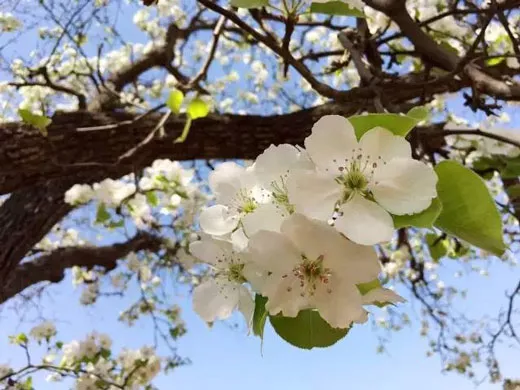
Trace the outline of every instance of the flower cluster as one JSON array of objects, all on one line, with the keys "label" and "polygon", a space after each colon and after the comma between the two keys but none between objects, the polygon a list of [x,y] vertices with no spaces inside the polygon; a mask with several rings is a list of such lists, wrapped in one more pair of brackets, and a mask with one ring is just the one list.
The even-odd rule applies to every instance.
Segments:
[{"label": "flower cluster", "polygon": [[378,126],[364,133],[359,140],[351,123],[344,116],[324,116],[314,125],[311,135],[305,139],[305,149],[289,145],[269,146],[251,166],[243,167],[231,162],[222,163],[210,174],[209,185],[215,196],[216,204],[203,210],[200,216],[200,225],[204,233],[201,240],[191,244],[190,253],[215,269],[214,277],[197,286],[194,292],[194,308],[206,322],[229,317],[237,307],[250,322],[254,306],[249,287],[268,299],[266,307],[270,314],[295,318],[301,310],[314,309],[334,328],[348,328],[353,322],[362,323],[368,318],[364,306],[377,303],[402,301],[392,290],[377,287],[362,295],[358,286],[376,280],[381,270],[377,255],[371,245],[391,240],[394,230],[392,215],[416,214],[428,208],[436,195],[437,176],[431,167],[411,158],[411,146],[404,138]]},{"label": "flower cluster", "polygon": [[30,334],[36,341],[40,342],[43,340],[48,340],[55,335],[56,335],[56,328],[54,324],[52,322],[46,321],[32,328],[30,332]]}]

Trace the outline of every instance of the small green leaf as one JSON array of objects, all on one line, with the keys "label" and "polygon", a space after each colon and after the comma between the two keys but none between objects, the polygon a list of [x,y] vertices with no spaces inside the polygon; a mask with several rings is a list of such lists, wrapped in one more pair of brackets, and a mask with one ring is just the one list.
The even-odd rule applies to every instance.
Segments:
[{"label": "small green leaf", "polygon": [[369,114],[365,115],[360,115],[352,116],[348,118],[352,125],[354,126],[357,138],[360,139],[364,133],[378,126],[386,129],[399,136],[406,136],[417,124],[420,120],[416,118],[405,115],[393,114]]},{"label": "small green leaf", "polygon": [[33,384],[32,386],[33,381],[31,376],[29,376],[22,385],[21,389],[24,390],[33,390]]},{"label": "small green leaf", "polygon": [[159,202],[157,195],[156,195],[155,191],[149,191],[147,192],[146,193],[146,197],[149,204],[153,207],[154,207],[158,206]]},{"label": "small green leaf", "polygon": [[254,311],[252,324],[253,334],[263,339],[264,330],[266,321],[268,314],[267,310],[265,309],[265,305],[268,299],[258,294],[255,294],[255,307]]},{"label": "small green leaf", "polygon": [[435,226],[447,233],[459,238],[471,244],[500,256],[506,249],[503,240],[502,222],[500,214],[490,193],[482,179],[474,172],[454,161],[443,161],[435,167],[439,180],[437,185],[438,195],[444,208],[436,221]]},{"label": "small green leaf", "polygon": [[98,206],[96,216],[96,221],[94,222],[98,223],[103,224],[111,218],[111,216],[109,212],[108,212],[104,203],[99,203]]},{"label": "small green leaf", "polygon": [[440,237],[433,233],[428,233],[425,238],[426,238],[426,242],[428,246],[430,254],[433,260],[437,262],[438,260],[448,254],[449,244],[447,240]]},{"label": "small green leaf", "polygon": [[47,136],[47,127],[53,122],[49,117],[34,114],[26,109],[19,109],[18,112],[24,123],[31,125],[38,129],[43,134],[41,135]]},{"label": "small green leaf", "polygon": [[381,288],[382,287],[380,282],[378,279],[374,279],[373,281],[356,285],[361,295],[365,295],[369,292],[377,288]]},{"label": "small green leaf", "polygon": [[363,18],[365,17],[364,13],[359,9],[350,6],[346,3],[342,1],[329,1],[324,3],[313,2],[311,5],[310,10],[313,13],[317,13],[330,15],[351,16]]},{"label": "small green leaf", "polygon": [[21,333],[15,336],[10,336],[9,338],[11,343],[18,345],[26,345],[28,342],[28,338],[26,334],[25,333]]},{"label": "small green leaf", "polygon": [[427,108],[423,106],[417,106],[419,107],[415,107],[408,111],[407,116],[414,118],[420,121],[427,120],[430,114],[430,110]]},{"label": "small green leaf", "polygon": [[270,5],[268,0],[231,0],[230,3],[232,6],[240,8],[258,8]]},{"label": "small green leaf", "polygon": [[514,184],[516,185],[506,186],[506,192],[510,200],[515,200],[520,199],[520,184]]},{"label": "small green leaf", "polygon": [[432,200],[431,205],[426,209],[419,213],[410,215],[399,215],[401,216],[393,215],[394,225],[396,229],[404,227],[411,227],[411,226],[419,228],[432,228],[436,220],[442,212],[442,205],[441,201],[437,198]]},{"label": "small green leaf", "polygon": [[283,339],[294,346],[304,349],[311,349],[315,347],[321,348],[331,346],[344,337],[349,332],[350,328],[345,329],[333,328],[321,317],[317,311],[308,309],[301,311],[295,318],[285,317],[280,315],[274,316],[269,316],[270,321],[277,334]]},{"label": "small green leaf", "polygon": [[485,60],[485,64],[488,66],[494,66],[498,65],[503,62],[506,58],[504,57],[496,57]]},{"label": "small green leaf", "polygon": [[209,112],[209,107],[205,101],[197,97],[197,98],[194,99],[188,104],[187,111],[188,116],[193,120],[195,120],[207,116]]},{"label": "small green leaf", "polygon": [[172,90],[174,91],[170,92],[169,96],[166,102],[167,107],[175,114],[179,114],[182,103],[184,99],[184,95],[182,91],[178,90]]}]

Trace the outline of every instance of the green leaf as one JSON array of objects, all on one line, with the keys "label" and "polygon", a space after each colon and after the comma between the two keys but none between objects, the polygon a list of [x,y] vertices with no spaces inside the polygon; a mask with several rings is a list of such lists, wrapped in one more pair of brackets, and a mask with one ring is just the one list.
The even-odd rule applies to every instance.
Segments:
[{"label": "green leaf", "polygon": [[515,200],[520,198],[520,184],[516,184],[511,186],[506,186],[506,192],[510,200]]},{"label": "green leaf", "polygon": [[267,298],[257,294],[255,296],[255,307],[254,311],[252,324],[253,334],[263,339],[264,330],[266,321],[268,314],[267,310],[265,309],[265,305],[267,301]]},{"label": "green leaf", "polygon": [[351,123],[354,126],[357,138],[360,139],[363,134],[372,129],[379,126],[384,128],[399,136],[406,136],[416,125],[420,121],[416,118],[405,115],[393,114],[368,114],[366,115],[360,115],[352,116],[348,118]]},{"label": "green leaf", "polygon": [[404,227],[409,227],[411,226],[419,228],[432,228],[436,220],[442,212],[442,205],[441,201],[437,198],[432,200],[431,205],[426,209],[419,213],[410,215],[399,215],[401,216],[393,215],[394,225],[396,229]]},{"label": "green leaf", "polygon": [[95,222],[98,223],[103,224],[111,218],[111,216],[109,212],[108,212],[104,203],[99,203],[98,205]]},{"label": "green leaf", "polygon": [[19,109],[18,112],[24,123],[28,124],[35,127],[45,136],[47,136],[47,127],[53,122],[49,117],[34,114],[28,110],[24,109]]},{"label": "green leaf", "polygon": [[188,104],[187,111],[188,116],[193,120],[195,120],[207,116],[209,112],[209,107],[205,101],[199,98],[195,98]]},{"label": "green leaf", "polygon": [[329,1],[325,3],[312,3],[310,9],[311,13],[317,13],[331,15],[351,16],[363,18],[365,17],[364,13],[360,10],[356,8],[351,7],[346,3],[342,1]]},{"label": "green leaf", "polygon": [[350,328],[345,329],[333,328],[321,317],[317,311],[311,309],[300,311],[296,318],[284,317],[280,315],[274,316],[269,316],[270,321],[277,334],[283,339],[294,346],[304,349],[311,349],[315,347],[321,348],[331,346],[344,337],[349,332]]},{"label": "green leaf", "polygon": [[428,233],[425,238],[426,238],[426,242],[428,246],[430,254],[433,260],[437,261],[443,257],[448,253],[449,245],[446,239],[442,239],[442,238],[433,233]]},{"label": "green leaf", "polygon": [[414,118],[420,121],[427,120],[430,114],[430,110],[427,108],[423,106],[417,106],[419,107],[415,107],[408,111],[407,116]]},{"label": "green leaf", "polygon": [[240,8],[258,8],[270,5],[268,0],[231,0],[230,3],[232,6]]},{"label": "green leaf", "polygon": [[494,66],[498,65],[503,62],[506,58],[504,57],[496,57],[485,60],[485,64],[488,66]]},{"label": "green leaf", "polygon": [[373,281],[356,285],[361,295],[365,295],[372,290],[382,287],[380,282],[378,279],[374,279]]},{"label": "green leaf", "polygon": [[26,345],[28,342],[28,338],[26,334],[25,333],[21,333],[15,336],[10,336],[9,338],[11,343],[18,345]]},{"label": "green leaf", "polygon": [[21,389],[26,390],[33,390],[33,384],[32,386],[33,381],[31,376],[29,376],[22,385]]},{"label": "green leaf", "polygon": [[502,159],[505,165],[505,167],[500,171],[502,178],[507,179],[515,179],[519,177],[520,175],[520,156],[516,156],[518,157],[503,157]]},{"label": "green leaf", "polygon": [[146,193],[146,197],[149,204],[153,207],[154,207],[158,206],[159,202],[157,195],[156,195],[155,191],[149,191],[147,192]]},{"label": "green leaf", "polygon": [[506,249],[503,240],[502,222],[500,214],[490,193],[482,179],[474,172],[454,161],[443,161],[434,168],[440,180],[437,185],[438,196],[442,203],[443,209],[435,224],[438,228],[475,246],[500,256]]},{"label": "green leaf", "polygon": [[166,102],[167,107],[175,114],[179,114],[182,103],[184,99],[184,95],[182,91],[178,90],[172,90],[174,91],[170,92],[169,96]]}]

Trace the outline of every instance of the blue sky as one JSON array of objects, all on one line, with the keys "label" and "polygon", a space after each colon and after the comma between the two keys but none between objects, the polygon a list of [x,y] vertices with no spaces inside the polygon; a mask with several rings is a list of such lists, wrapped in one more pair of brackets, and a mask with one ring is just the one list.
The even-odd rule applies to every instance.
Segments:
[{"label": "blue sky", "polygon": [[[330,348],[307,351],[292,347],[279,338],[268,324],[262,352],[259,338],[248,335],[243,326],[234,327],[234,321],[216,324],[211,330],[192,311],[189,297],[181,292],[171,298],[183,308],[183,317],[187,323],[188,333],[178,341],[178,353],[192,360],[192,364],[179,368],[167,377],[161,376],[153,383],[161,389],[179,388],[202,389],[210,388],[233,390],[252,389],[292,389],[313,390],[325,387],[353,389],[364,388],[370,389],[383,387],[387,390],[411,390],[419,387],[424,390],[451,389],[469,390],[476,387],[471,382],[455,374],[440,374],[440,363],[438,357],[426,358],[425,353],[428,341],[418,336],[418,328],[414,325],[394,334],[385,354],[375,353],[378,333],[368,324],[354,328],[348,336]],[[131,348],[153,343],[151,324],[148,320],[139,322],[132,328],[127,328],[116,321],[117,315],[129,303],[129,298],[102,300],[92,307],[84,308],[78,306],[79,291],[71,292],[70,278],[61,285],[52,287],[43,303],[45,317],[56,319],[61,339],[65,341],[78,338],[95,329],[110,333],[114,338],[115,351],[124,346]],[[519,276],[508,267],[496,263],[490,277],[473,276],[462,283],[469,289],[468,300],[457,308],[468,315],[485,314],[494,315],[499,307],[505,303],[503,292],[505,287],[513,285]],[[10,311],[5,310],[0,313],[0,363],[7,362],[15,365],[23,362],[23,354],[7,344],[6,335],[29,329],[29,324],[19,325],[18,316]],[[500,347],[499,354],[506,377],[518,375],[518,365],[519,351]],[[35,382],[37,390],[66,389],[66,385],[46,383],[42,379]],[[400,310],[409,314],[413,320],[417,315],[417,303],[411,302],[400,306]],[[37,314],[33,312],[26,318],[31,323],[37,323]],[[484,383],[478,387],[484,390],[500,388]]]},{"label": "blue sky", "polygon": [[[469,390],[475,387],[472,382],[456,374],[442,375],[439,357],[426,358],[427,341],[419,336],[417,323],[419,307],[414,301],[401,305],[398,309],[409,314],[413,325],[394,335],[386,353],[376,354],[378,333],[369,324],[355,327],[347,337],[329,349],[306,351],[290,346],[280,339],[268,325],[262,351],[259,339],[248,335],[243,326],[235,327],[233,321],[216,324],[211,330],[193,313],[189,297],[181,292],[171,296],[181,306],[188,333],[178,341],[178,353],[192,360],[192,364],[178,369],[168,376],[161,376],[153,383],[161,389],[188,388],[196,390],[209,388],[233,390],[244,389],[290,389],[311,390],[324,388],[361,389],[410,390],[420,388],[424,390],[451,389]],[[7,309],[0,311],[0,364],[7,362],[15,365],[23,363],[23,354],[7,343],[7,335],[25,331],[37,323],[40,317],[55,319],[63,342],[81,338],[94,329],[114,335],[115,351],[123,347],[136,348],[153,342],[151,324],[149,320],[139,322],[131,329],[117,322],[118,313],[127,307],[130,298],[113,298],[101,301],[92,307],[84,308],[79,306],[79,291],[72,292],[70,278],[59,285],[51,287],[42,302],[43,313],[32,310],[27,314],[25,323],[20,326],[20,314]],[[488,278],[477,274],[456,282],[469,290],[467,300],[456,305],[459,311],[479,318],[484,315],[496,316],[500,307],[506,303],[504,292],[518,281],[518,272],[493,259]],[[505,377],[520,376],[518,368],[520,351],[503,346],[498,349]],[[51,384],[38,380],[35,384],[38,390],[69,388],[65,385]],[[142,40],[128,22],[121,27],[131,37]],[[469,111],[454,103],[453,109],[456,113],[469,115]],[[483,383],[478,389],[499,389],[498,385]],[[444,275],[449,280],[455,265],[448,265]],[[25,43],[30,44],[30,38],[21,38],[17,49],[23,48]],[[513,114],[513,122],[518,123],[518,114]],[[131,17],[129,11],[124,17]]]}]

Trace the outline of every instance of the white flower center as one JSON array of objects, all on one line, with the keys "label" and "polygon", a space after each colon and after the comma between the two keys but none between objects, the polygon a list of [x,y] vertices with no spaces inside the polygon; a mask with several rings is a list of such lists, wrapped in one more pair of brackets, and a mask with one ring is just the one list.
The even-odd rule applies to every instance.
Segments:
[{"label": "white flower center", "polygon": [[[332,289],[328,286],[332,273],[330,269],[323,266],[324,255],[320,255],[316,260],[310,260],[302,254],[302,262],[292,270],[293,276],[299,279],[299,287],[301,288],[300,297],[311,296],[313,297],[318,287],[323,286],[327,286],[326,290],[328,294],[332,293]],[[292,291],[292,287],[287,287],[288,292]],[[288,275],[282,275],[282,279],[288,277]]]},{"label": "white flower center", "polygon": [[294,205],[291,204],[289,200],[287,187],[286,182],[288,174],[288,170],[287,173],[281,176],[278,181],[272,181],[271,184],[272,197],[276,205],[280,206],[286,210],[290,214],[294,213],[295,209]]},{"label": "white flower center", "polygon": [[380,166],[386,164],[386,162],[382,160],[382,156],[378,156],[374,159],[369,155],[364,155],[361,148],[352,150],[352,156],[354,157],[344,159],[344,163],[338,162],[335,158],[332,162],[337,165],[338,175],[335,180],[344,187],[341,203],[344,203],[351,199],[353,195],[358,194],[362,196],[366,196],[369,195],[368,185],[372,180],[375,170]]},{"label": "white flower center", "polygon": [[230,282],[235,282],[241,284],[246,282],[246,279],[243,275],[243,270],[245,265],[237,254],[233,251],[228,256],[227,258],[224,254],[222,257],[217,258],[217,264],[226,264],[227,266],[219,270],[216,276],[222,276]]}]

